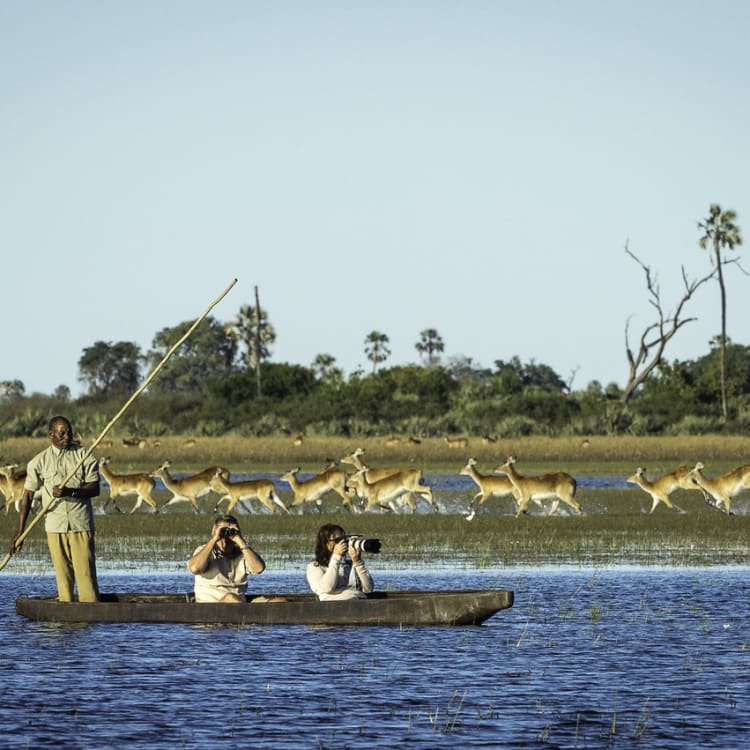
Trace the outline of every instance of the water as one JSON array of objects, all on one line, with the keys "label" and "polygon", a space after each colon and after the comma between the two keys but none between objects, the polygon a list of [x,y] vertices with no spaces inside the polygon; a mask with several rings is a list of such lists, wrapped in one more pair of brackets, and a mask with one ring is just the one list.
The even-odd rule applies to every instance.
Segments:
[{"label": "water", "polygon": [[[516,605],[473,628],[345,628],[196,626],[161,624],[102,624],[66,626],[30,622],[14,614],[13,598],[20,594],[52,594],[53,578],[0,573],[0,665],[2,746],[10,748],[281,748],[523,748],[746,748],[750,742],[750,567],[585,569],[577,567],[458,572],[452,570],[383,572],[373,563],[378,588],[513,588]],[[101,575],[102,590],[188,591],[191,581],[187,573],[135,574],[112,571]],[[305,590],[299,571],[270,572],[253,581],[255,592]]]}]

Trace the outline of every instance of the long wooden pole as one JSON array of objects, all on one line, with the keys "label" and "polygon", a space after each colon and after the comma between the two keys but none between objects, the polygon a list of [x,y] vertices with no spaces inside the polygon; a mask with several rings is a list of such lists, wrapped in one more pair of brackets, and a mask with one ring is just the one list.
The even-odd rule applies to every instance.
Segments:
[{"label": "long wooden pole", "polygon": [[[174,353],[185,341],[208,315],[213,308],[223,299],[237,282],[236,277],[223,292],[208,307],[195,321],[186,332],[169,350],[161,361],[153,370],[142,384],[128,399],[115,416],[111,419],[68,475],[60,486],[65,486],[72,478],[113,426],[138,397],[148,386]],[[16,541],[16,547],[23,541],[33,528],[41,519],[56,499],[53,497],[28,524]],[[11,559],[13,553],[10,549],[0,564],[1,571]]]}]

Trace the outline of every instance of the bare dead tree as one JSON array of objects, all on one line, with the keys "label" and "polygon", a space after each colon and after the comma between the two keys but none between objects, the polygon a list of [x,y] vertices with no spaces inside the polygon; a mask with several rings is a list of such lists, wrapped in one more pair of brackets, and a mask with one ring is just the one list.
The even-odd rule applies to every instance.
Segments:
[{"label": "bare dead tree", "polygon": [[580,365],[576,365],[571,372],[566,384],[567,393],[570,394],[573,392],[573,383],[579,369],[580,369]]},{"label": "bare dead tree", "polygon": [[261,310],[259,302],[258,286],[254,286],[256,323],[254,332],[255,352],[257,353],[255,370],[256,376],[256,394],[259,399],[261,395],[261,371],[260,367],[261,359]]},{"label": "bare dead tree", "polygon": [[627,241],[624,250],[644,271],[650,303],[656,311],[657,320],[647,326],[641,334],[637,351],[632,350],[629,341],[629,328],[630,318],[626,321],[625,332],[626,353],[629,367],[628,380],[620,399],[622,403],[626,403],[637,389],[663,360],[663,355],[668,342],[684,325],[697,319],[696,317],[682,317],[685,306],[700,286],[712,278],[717,273],[715,269],[701,279],[689,281],[683,265],[681,270],[684,287],[682,296],[673,313],[665,313],[661,300],[659,285],[649,266],[643,263],[629,248]]}]

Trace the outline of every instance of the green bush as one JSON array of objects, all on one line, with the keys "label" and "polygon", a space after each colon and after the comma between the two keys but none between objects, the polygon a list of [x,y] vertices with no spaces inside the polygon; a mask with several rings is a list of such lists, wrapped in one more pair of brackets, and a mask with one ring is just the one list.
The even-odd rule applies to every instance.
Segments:
[{"label": "green bush", "polygon": [[497,424],[495,432],[499,437],[506,438],[511,438],[545,434],[544,429],[533,420],[527,417],[521,416],[510,416],[502,420]]},{"label": "green bush", "polygon": [[723,420],[719,417],[710,417],[690,415],[684,417],[667,430],[668,434],[677,435],[700,435],[723,432],[724,427]]}]

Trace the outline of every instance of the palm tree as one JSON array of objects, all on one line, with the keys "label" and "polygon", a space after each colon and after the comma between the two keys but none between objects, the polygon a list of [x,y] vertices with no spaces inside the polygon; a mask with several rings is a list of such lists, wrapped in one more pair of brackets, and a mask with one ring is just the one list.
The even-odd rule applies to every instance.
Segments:
[{"label": "palm tree", "polygon": [[378,364],[386,360],[391,353],[390,349],[387,346],[389,339],[387,335],[374,330],[365,338],[365,353],[367,357],[373,364],[373,374]]},{"label": "palm tree", "polygon": [[722,211],[718,204],[711,204],[709,211],[709,216],[703,221],[698,223],[698,227],[704,231],[704,235],[699,239],[700,247],[705,250],[710,242],[713,247],[713,260],[716,265],[721,294],[721,314],[720,365],[722,412],[724,418],[727,419],[726,372],[726,291],[724,282],[722,266],[727,262],[722,256],[722,248],[732,249],[742,243],[739,227],[735,223],[737,217],[736,212],[732,210]]},{"label": "palm tree", "polygon": [[425,357],[427,366],[435,365],[440,358],[436,355],[444,351],[444,341],[435,328],[423,329],[420,334],[421,340],[415,344],[415,347],[420,354]]},{"label": "palm tree", "polygon": [[335,357],[327,353],[321,353],[316,356],[311,366],[317,378],[320,382],[327,383],[340,382],[343,378],[343,371],[339,368],[335,366],[336,361]]},{"label": "palm tree", "polygon": [[13,380],[0,381],[0,402],[6,402],[19,400],[24,397],[25,389],[25,384],[21,381],[17,379]]},{"label": "palm tree", "polygon": [[270,357],[270,348],[277,338],[273,325],[269,323],[267,312],[260,307],[260,325],[258,325],[258,315],[255,307],[250,305],[242,305],[234,325],[241,340],[245,345],[244,362],[249,369],[255,369],[260,362]]}]

